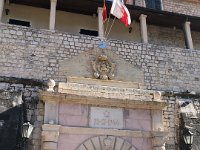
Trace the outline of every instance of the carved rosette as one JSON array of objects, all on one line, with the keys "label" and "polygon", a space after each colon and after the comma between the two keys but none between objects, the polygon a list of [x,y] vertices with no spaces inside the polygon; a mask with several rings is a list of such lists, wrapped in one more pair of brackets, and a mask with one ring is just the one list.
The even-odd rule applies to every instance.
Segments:
[{"label": "carved rosette", "polygon": [[93,74],[96,79],[107,80],[112,80],[114,76],[115,64],[110,61],[107,56],[102,54],[103,55],[98,56],[95,61],[92,61],[92,67],[94,72]]}]

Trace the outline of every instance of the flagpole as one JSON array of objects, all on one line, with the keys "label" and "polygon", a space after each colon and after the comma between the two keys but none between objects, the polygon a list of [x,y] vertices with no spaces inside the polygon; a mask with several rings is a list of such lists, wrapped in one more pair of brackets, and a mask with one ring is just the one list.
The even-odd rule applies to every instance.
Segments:
[{"label": "flagpole", "polygon": [[109,12],[109,17],[107,22],[106,25],[105,33],[103,34],[107,35],[106,34],[110,20],[110,18],[111,14]]},{"label": "flagpole", "polygon": [[108,37],[113,26],[116,19],[116,17],[115,17],[112,22],[111,26],[107,35],[105,39],[107,40]]},{"label": "flagpole", "polygon": [[[106,34],[110,20],[110,14],[109,12],[109,17],[106,23],[106,27],[104,33],[105,37],[106,35]],[[106,6],[106,0],[103,0],[104,4],[103,8],[104,7]],[[107,14],[106,15],[107,17]]]}]

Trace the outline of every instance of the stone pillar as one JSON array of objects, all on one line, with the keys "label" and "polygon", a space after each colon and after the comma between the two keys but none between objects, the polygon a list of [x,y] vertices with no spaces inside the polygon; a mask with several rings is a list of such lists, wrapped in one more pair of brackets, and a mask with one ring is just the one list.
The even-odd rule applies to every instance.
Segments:
[{"label": "stone pillar", "polygon": [[191,22],[187,21],[184,23],[184,29],[186,42],[187,48],[192,49],[193,49],[193,43],[191,34],[190,23]]},{"label": "stone pillar", "polygon": [[103,9],[102,7],[98,7],[98,33],[99,37],[104,37],[104,30],[103,17],[102,15]]},{"label": "stone pillar", "polygon": [[59,135],[60,125],[54,125],[44,124],[42,127],[42,143],[41,150],[57,150],[58,145],[58,141]]},{"label": "stone pillar", "polygon": [[[162,131],[164,130],[163,123],[163,111],[161,110],[151,110],[152,120],[152,131]],[[156,101],[161,101],[161,92],[159,91],[155,91],[153,94],[153,100]]]},{"label": "stone pillar", "polygon": [[163,131],[164,129],[163,125],[162,110],[153,110],[151,111],[152,115],[152,131]]},{"label": "stone pillar", "polygon": [[49,28],[50,30],[54,30],[55,28],[56,13],[56,10],[57,0],[50,0],[51,4],[50,13]]},{"label": "stone pillar", "polygon": [[4,0],[0,0],[0,22],[1,22],[3,14],[3,9],[4,11],[3,7],[4,9]]},{"label": "stone pillar", "polygon": [[44,123],[49,124],[58,124],[58,109],[59,103],[53,102],[47,101],[49,102],[45,102],[44,118]]},{"label": "stone pillar", "polygon": [[140,26],[141,34],[142,42],[144,43],[148,43],[147,27],[146,23],[146,19],[147,15],[141,14],[139,18],[140,20]]},{"label": "stone pillar", "polygon": [[[168,132],[164,131],[163,120],[163,110],[159,110],[160,109],[156,110],[151,110],[152,122],[152,142],[153,150],[165,150],[165,145],[167,138],[167,136]],[[153,93],[154,96],[153,101],[161,101],[161,92],[159,91],[157,91]]]}]

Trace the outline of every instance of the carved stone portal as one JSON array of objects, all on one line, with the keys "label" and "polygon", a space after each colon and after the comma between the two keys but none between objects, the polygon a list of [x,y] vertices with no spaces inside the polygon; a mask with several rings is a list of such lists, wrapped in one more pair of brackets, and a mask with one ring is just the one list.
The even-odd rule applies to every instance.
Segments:
[{"label": "carved stone portal", "polygon": [[92,67],[94,71],[94,77],[98,79],[105,80],[112,80],[114,76],[115,64],[110,61],[107,56],[102,54],[103,55],[98,56],[95,61],[92,61]]},{"label": "carved stone portal", "polygon": [[98,136],[87,140],[79,146],[76,150],[115,150],[119,149],[124,150],[136,150],[136,148],[129,143],[123,139],[118,137],[112,136]]}]

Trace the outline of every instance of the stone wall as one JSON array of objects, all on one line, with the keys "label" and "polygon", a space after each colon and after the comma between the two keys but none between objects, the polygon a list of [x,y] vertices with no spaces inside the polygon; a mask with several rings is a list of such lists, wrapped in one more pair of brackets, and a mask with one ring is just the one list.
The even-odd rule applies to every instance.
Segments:
[{"label": "stone wall", "polygon": [[[57,124],[70,127],[90,127],[89,123],[91,112],[91,106],[87,105],[65,104],[60,103],[59,116],[59,123]],[[123,130],[144,131],[151,131],[151,111],[149,110],[133,109],[123,109],[123,118],[121,121],[117,120],[111,120],[113,121],[117,121],[118,123],[122,121],[123,121]],[[59,136],[58,145],[58,150],[64,150],[66,146],[69,150],[73,150],[77,148],[78,144],[79,145],[85,141],[89,138],[96,136],[98,135],[93,134],[85,134],[80,131],[80,133],[78,134],[69,133],[65,134],[61,133]],[[139,150],[142,149],[146,150],[151,149],[152,145],[151,142],[151,138],[147,137],[132,137],[126,136],[122,138],[125,139],[132,144],[135,148]],[[109,125],[107,123],[106,127],[109,128],[109,126],[115,126],[115,125],[110,122]],[[97,124],[105,124],[105,122],[101,122],[99,119],[100,122],[96,122],[96,127],[97,126],[99,126]]]},{"label": "stone wall", "polygon": [[[39,79],[45,81],[49,78],[53,78],[57,81],[66,81],[66,74],[62,73],[62,71],[58,72],[60,65],[64,60],[68,60],[73,57],[75,58],[79,54],[98,47],[100,39],[96,37],[76,35],[54,31],[42,30],[38,30],[30,28],[0,24],[0,75],[2,76],[35,79]],[[107,48],[115,53],[119,57],[136,66],[144,73],[144,85],[145,89],[151,89],[164,91],[168,90],[173,91],[200,91],[200,83],[199,74],[200,70],[199,66],[200,60],[200,50],[191,50],[174,47],[168,47],[149,44],[134,43],[125,41],[113,40],[109,40],[107,44]],[[176,115],[174,113],[176,106],[175,98],[169,98],[165,98],[170,103],[169,107],[164,111],[165,115],[165,122],[170,124],[166,125],[170,130],[170,139],[167,144],[172,146],[171,150],[175,145],[175,135],[176,126],[174,123]],[[33,139],[32,144],[36,147],[34,148],[39,150],[41,125],[43,120],[43,105],[39,102],[34,109],[36,118],[34,119],[36,129],[33,134]],[[34,92],[35,97],[38,92]],[[34,87],[28,87],[31,89]],[[127,69],[127,74],[129,73]]]},{"label": "stone wall", "polygon": [[[178,29],[174,28],[161,27],[150,25],[148,25],[148,35],[149,43],[152,44],[156,44],[166,46],[171,46],[176,47],[185,48],[185,39],[183,30]],[[199,36],[194,34],[194,38]],[[200,49],[200,47],[198,47],[199,49]],[[194,42],[196,43],[196,41]],[[194,45],[196,46],[196,44]]]},{"label": "stone wall", "polygon": [[[35,85],[31,85],[26,81],[31,81],[29,80],[23,80],[24,82],[20,79],[20,83],[16,83],[17,79],[15,77],[14,81],[13,78],[1,77],[0,84],[0,103],[1,101],[0,110],[0,116],[7,115],[10,111],[10,119],[12,119],[9,125],[9,121],[7,117],[5,121],[0,118],[0,122],[2,122],[9,127],[8,131],[7,128],[3,128],[0,132],[6,133],[1,137],[1,141],[5,143],[2,145],[0,141],[0,149],[4,148],[2,147],[7,147],[8,149],[9,150],[14,148],[15,150],[26,148],[24,149],[33,150],[38,150],[40,149],[41,141],[41,125],[43,124],[44,112],[44,107],[41,101],[39,101],[38,96],[38,90],[43,88],[41,88],[40,84],[39,86]],[[28,120],[34,127],[34,129],[31,135],[30,139],[27,140],[25,144],[21,138],[21,132],[20,130],[23,123],[23,122],[27,122]],[[18,105],[17,107],[11,107],[11,106],[13,102],[17,102],[16,98],[12,99],[13,95],[21,95],[21,98],[23,102],[21,105],[24,105],[22,106]],[[3,101],[2,97],[4,97],[4,102],[6,99],[6,102],[10,101],[10,106],[7,111],[3,111],[1,108],[4,106],[2,101]],[[10,142],[7,142],[8,145],[6,145],[6,140]],[[16,130],[16,134],[15,135],[14,130]],[[15,139],[17,141],[14,143]],[[16,110],[16,109],[20,109],[21,110]],[[12,133],[9,133],[10,130]],[[34,81],[30,82],[34,83]],[[7,93],[6,95],[5,97],[5,93]],[[8,135],[12,134],[12,136]],[[17,120],[17,122],[14,121]],[[5,82],[2,81],[4,80]]]},{"label": "stone wall", "polygon": [[[61,62],[76,56],[81,53],[98,47],[100,39],[95,37],[63,33],[45,30],[41,30],[1,24],[0,29],[0,44],[0,67],[1,71],[0,75],[5,76],[29,78],[46,80],[49,78],[53,78],[57,81],[66,81],[66,74],[62,74],[62,72],[58,72]],[[199,82],[200,84],[199,75],[200,50],[191,50],[174,47],[167,47],[150,44],[133,43],[131,42],[115,40],[109,40],[107,43],[107,49],[116,53],[119,57],[136,66],[144,72],[144,83],[146,89],[167,90],[182,91],[190,90],[200,91]]]},{"label": "stone wall", "polygon": [[[199,1],[195,0],[161,0],[162,2],[163,10],[166,11],[177,13],[193,16],[200,16],[200,5]],[[146,7],[145,4],[144,0],[135,0],[135,5],[137,6]]]},{"label": "stone wall", "polygon": [[200,49],[200,41],[199,43],[200,39],[200,32],[192,32],[192,37],[194,45],[194,48],[199,49]]},{"label": "stone wall", "polygon": [[[89,127],[89,118],[90,113],[89,113],[91,108],[86,105],[65,104],[62,104],[61,106],[60,104],[59,115],[59,123],[57,124],[64,126],[68,126],[85,127]],[[124,130],[136,130],[147,131],[151,131],[151,111],[149,110],[131,109],[124,109],[123,112],[124,112],[123,127]],[[99,124],[97,123],[101,124],[101,122],[96,123]]]},{"label": "stone wall", "polygon": [[188,1],[190,0],[163,0],[163,6],[165,11],[173,12],[183,14],[194,16],[200,16],[200,3],[196,1],[197,2],[192,2],[192,0]]},{"label": "stone wall", "polygon": [[166,150],[173,150],[177,149],[179,137],[178,138],[179,124],[179,113],[178,104],[176,98],[173,96],[163,96],[162,99],[166,101],[168,103],[168,107],[165,108],[163,112],[164,117],[163,118],[165,128],[169,130],[168,140],[166,146]]}]

